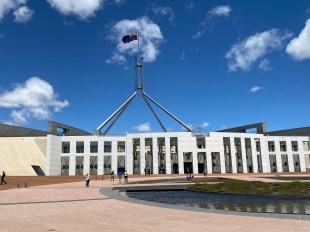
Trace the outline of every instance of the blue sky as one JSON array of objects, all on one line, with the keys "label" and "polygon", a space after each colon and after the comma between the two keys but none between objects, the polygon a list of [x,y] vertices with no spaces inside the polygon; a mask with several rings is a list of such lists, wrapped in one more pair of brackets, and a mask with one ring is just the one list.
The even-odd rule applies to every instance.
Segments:
[{"label": "blue sky", "polygon": [[[137,51],[137,41],[122,45],[121,39],[123,35],[139,30],[141,37],[141,48],[144,59],[145,92],[183,121],[194,129],[203,128],[203,132],[212,131],[259,122],[266,122],[268,131],[310,126],[309,88],[310,82],[310,1],[263,1],[187,1],[91,0],[86,1],[80,0],[1,0],[0,5],[0,122],[46,130],[48,120],[56,121],[92,132],[120,106],[134,91],[134,57]],[[111,130],[110,134],[119,134],[137,132],[161,131],[160,127],[147,107],[141,96],[137,96]],[[171,131],[184,131],[180,126],[154,106],[164,125]]]}]

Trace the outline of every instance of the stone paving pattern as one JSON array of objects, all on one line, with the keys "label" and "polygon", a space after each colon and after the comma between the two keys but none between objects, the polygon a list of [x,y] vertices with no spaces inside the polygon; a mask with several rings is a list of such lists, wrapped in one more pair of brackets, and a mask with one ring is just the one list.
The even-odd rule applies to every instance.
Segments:
[{"label": "stone paving pattern", "polygon": [[[107,197],[99,193],[99,189],[103,187],[109,187],[124,186],[124,184],[112,183],[108,180],[91,180],[89,189],[85,187],[85,182],[77,182],[57,184],[18,189],[13,189],[0,191],[0,232],[13,231],[95,231],[204,231],[249,231],[253,232],[257,231],[262,232],[270,231],[279,232],[293,231],[306,232],[310,232],[310,221],[255,217],[187,211],[169,208],[164,208],[132,203],[118,200]],[[138,180],[155,179],[164,177],[142,177]],[[254,176],[246,175],[242,175],[242,179],[250,180]]]}]

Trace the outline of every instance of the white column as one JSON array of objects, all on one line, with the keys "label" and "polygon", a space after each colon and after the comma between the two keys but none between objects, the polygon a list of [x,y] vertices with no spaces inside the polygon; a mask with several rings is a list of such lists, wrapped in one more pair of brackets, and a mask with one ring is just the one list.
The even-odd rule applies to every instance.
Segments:
[{"label": "white column", "polygon": [[[193,157],[193,172],[194,174],[198,174],[198,158],[197,151],[195,151],[192,153]],[[196,150],[195,148],[194,150]]]},{"label": "white column", "polygon": [[126,141],[126,145],[125,149],[126,155],[126,167],[128,174],[133,174],[133,145],[132,138],[127,138]]},{"label": "white column", "polygon": [[261,153],[262,163],[263,173],[270,173],[270,162],[269,155],[268,140],[264,138],[263,137],[260,141],[261,147]]},{"label": "white column", "polygon": [[153,154],[152,152],[153,162],[153,174],[158,174],[158,148],[157,139],[158,138],[154,137],[152,139],[152,150]]},{"label": "white column", "polygon": [[306,165],[305,152],[303,150],[303,145],[302,141],[298,141],[298,153],[295,154],[299,154],[300,164],[301,173],[302,172],[306,172]]},{"label": "white column", "polygon": [[144,175],[145,173],[145,167],[146,169],[145,164],[146,166],[145,161],[146,163],[145,156],[145,138],[140,138],[140,171],[141,175]]},{"label": "white column", "polygon": [[184,154],[183,150],[179,150],[180,149],[179,142],[178,140],[178,164],[179,168],[178,167],[179,171],[179,174],[184,174]]},{"label": "white column", "polygon": [[256,143],[254,139],[255,138],[251,138],[251,146],[252,158],[253,168],[252,166],[253,170],[253,173],[258,173],[258,163],[257,158]]},{"label": "white column", "polygon": [[[98,171],[98,175],[103,175],[104,171],[103,170],[104,165],[103,150],[104,152],[103,145],[103,141],[98,140]],[[98,139],[98,137],[96,138]]]},{"label": "white column", "polygon": [[[90,156],[89,154],[85,155],[84,153],[83,164],[84,166],[83,171],[83,175],[86,175],[88,173],[89,175],[90,165]],[[85,147],[84,148],[85,150]]]},{"label": "white column", "polygon": [[171,174],[171,157],[170,142],[170,137],[165,137],[165,150],[166,166],[166,174]]},{"label": "white column", "polygon": [[212,168],[212,164],[213,166],[212,161],[212,153],[210,152],[206,152],[207,164],[207,170],[208,174],[212,174],[213,173]]},{"label": "white column", "polygon": [[236,153],[234,139],[234,137],[230,137],[230,147],[232,167],[232,173],[237,173],[237,168]]},{"label": "white column", "polygon": [[71,176],[75,176],[75,172],[76,166],[75,168],[76,162],[76,155],[70,155],[69,162],[69,175]]},{"label": "white column", "polygon": [[[283,171],[282,166],[282,162],[280,148],[280,141],[278,140],[276,141],[275,142],[275,148],[276,160],[277,172],[281,172]],[[286,152],[282,152],[286,154],[287,154],[287,150]]]},{"label": "white column", "polygon": [[243,173],[248,173],[247,168],[246,152],[245,145],[245,138],[241,137],[240,139],[241,143],[241,149],[242,157],[243,169]]},{"label": "white column", "polygon": [[224,151],[225,150],[221,149],[223,151],[219,152],[220,156],[220,165],[221,173],[226,173],[225,166],[225,160]]}]

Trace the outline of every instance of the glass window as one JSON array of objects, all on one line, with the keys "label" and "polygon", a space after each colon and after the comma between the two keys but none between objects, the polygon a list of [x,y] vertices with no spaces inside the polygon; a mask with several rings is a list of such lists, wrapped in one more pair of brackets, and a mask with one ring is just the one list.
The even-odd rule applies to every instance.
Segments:
[{"label": "glass window", "polygon": [[235,148],[235,154],[237,170],[238,173],[243,173],[243,164],[242,155],[241,142],[241,138],[234,138]]},{"label": "glass window", "polygon": [[70,142],[62,142],[62,153],[70,153]]},{"label": "glass window", "polygon": [[199,136],[197,136],[196,139],[197,147],[198,149],[202,149],[205,148],[205,137]]},{"label": "glass window", "polygon": [[117,145],[118,152],[121,152],[119,153],[125,152],[125,141],[119,141],[118,140]]},{"label": "glass window", "polygon": [[303,150],[305,151],[309,151],[309,141],[303,141]]},{"label": "glass window", "polygon": [[286,142],[284,141],[280,141],[280,151],[282,152],[286,152],[287,151]]},{"label": "glass window", "polygon": [[77,142],[76,145],[76,153],[84,153],[84,142]]},{"label": "glass window", "polygon": [[298,151],[298,142],[297,141],[293,141],[291,142],[292,150],[293,151]]},{"label": "glass window", "polygon": [[174,154],[178,153],[178,138],[176,137],[171,137],[170,140],[170,144],[171,154]]},{"label": "glass window", "polygon": [[104,153],[111,153],[112,151],[111,152],[112,148],[112,144],[111,141],[105,141],[104,144]]},{"label": "glass window", "polygon": [[275,150],[275,148],[274,141],[269,141],[268,144],[268,148],[269,152],[274,152]]},{"label": "glass window", "polygon": [[92,142],[90,142],[90,153],[97,153],[98,151],[98,142],[96,141]]}]

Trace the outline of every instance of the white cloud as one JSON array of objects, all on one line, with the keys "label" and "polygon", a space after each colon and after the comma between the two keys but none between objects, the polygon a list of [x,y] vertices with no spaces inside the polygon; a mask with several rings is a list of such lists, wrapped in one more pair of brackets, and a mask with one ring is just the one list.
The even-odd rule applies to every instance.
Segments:
[{"label": "white cloud", "polygon": [[151,126],[149,122],[146,122],[146,123],[138,125],[133,127],[133,129],[139,132],[150,132],[151,130]]},{"label": "white cloud", "polygon": [[[159,46],[164,40],[164,39],[159,26],[146,17],[142,17],[135,20],[127,20],[129,19],[122,20],[114,24],[111,29],[108,38],[110,40],[114,43],[116,43],[116,48],[114,53],[112,57],[107,60],[112,60],[113,56],[124,56],[126,54],[132,55],[137,54],[138,49],[137,48],[137,41],[133,41],[129,43],[125,44],[121,41],[122,37],[133,32],[138,31],[140,32],[140,46],[141,52],[145,62],[151,62],[155,61],[159,53]],[[119,64],[124,64],[124,60],[122,58]]]},{"label": "white cloud", "polygon": [[211,17],[230,16],[229,15],[232,10],[230,6],[228,5],[224,5],[226,6],[217,6],[208,11],[208,15]]},{"label": "white cloud", "polygon": [[193,39],[199,39],[205,32],[209,30],[211,31],[214,29],[214,25],[217,17],[228,17],[230,13],[232,10],[230,6],[228,5],[224,5],[226,6],[217,6],[213,8],[207,12],[207,16],[205,20],[200,23],[200,24],[202,27],[202,29],[201,29],[192,36]]},{"label": "white cloud", "polygon": [[308,19],[305,26],[301,32],[300,32],[299,36],[292,39],[289,43],[286,48],[286,52],[293,57],[293,59],[297,60],[298,61],[310,58],[310,19]]},{"label": "white cloud", "polygon": [[228,59],[228,66],[230,71],[236,71],[240,69],[244,71],[249,70],[254,62],[258,61],[257,60],[273,50],[280,49],[283,45],[284,41],[292,37],[292,34],[288,32],[282,32],[277,29],[271,29],[271,30],[256,34],[247,38],[240,43],[234,44],[230,50],[225,56],[226,59]]},{"label": "white cloud", "polygon": [[204,122],[200,125],[198,126],[200,127],[204,128],[203,129],[209,126],[209,122]]},{"label": "white cloud", "polygon": [[164,16],[168,16],[169,18],[170,23],[173,22],[173,21],[175,17],[173,10],[169,7],[162,7],[158,6],[160,7],[153,7],[152,10],[153,8],[153,13],[157,16],[161,17]]},{"label": "white cloud", "polygon": [[263,89],[263,87],[259,86],[256,86],[252,87],[249,91],[249,92],[253,93],[257,93],[256,92]]},{"label": "white cloud", "polygon": [[127,62],[126,58],[122,55],[121,55],[118,53],[114,53],[110,59],[109,57],[106,61],[107,64],[116,64],[114,63],[122,65],[126,63],[127,63]]},{"label": "white cloud", "polygon": [[84,20],[90,17],[95,16],[95,12],[100,9],[102,8],[104,0],[47,0],[47,1],[51,6],[64,15],[75,15],[79,17],[80,19]]},{"label": "white cloud", "polygon": [[12,109],[11,117],[16,124],[23,124],[27,123],[29,119],[33,118],[42,120],[49,119],[53,111],[58,112],[69,105],[69,102],[66,100],[62,102],[57,100],[58,96],[54,91],[52,86],[47,82],[37,77],[31,77],[23,84],[13,84],[13,90],[0,93],[0,107]]},{"label": "white cloud", "polygon": [[191,37],[194,39],[197,39],[201,37],[205,32],[204,30],[201,30],[199,31]]},{"label": "white cloud", "polygon": [[26,6],[22,6],[18,8],[14,13],[14,17],[15,17],[14,21],[18,23],[25,23],[31,20],[33,13],[33,11]]},{"label": "white cloud", "polygon": [[[29,21],[31,18],[33,11],[31,10],[26,6],[27,0],[1,0],[0,3],[0,21],[2,21],[6,14],[7,15],[9,12],[14,11],[15,21],[19,23],[22,22],[24,22],[22,23]],[[23,21],[19,21],[19,19],[21,20],[25,20]],[[29,18],[29,13],[31,13],[30,16]]]},{"label": "white cloud", "polygon": [[267,59],[264,59],[259,63],[258,68],[264,70],[262,71],[267,71],[272,69],[270,63],[271,62]]}]

